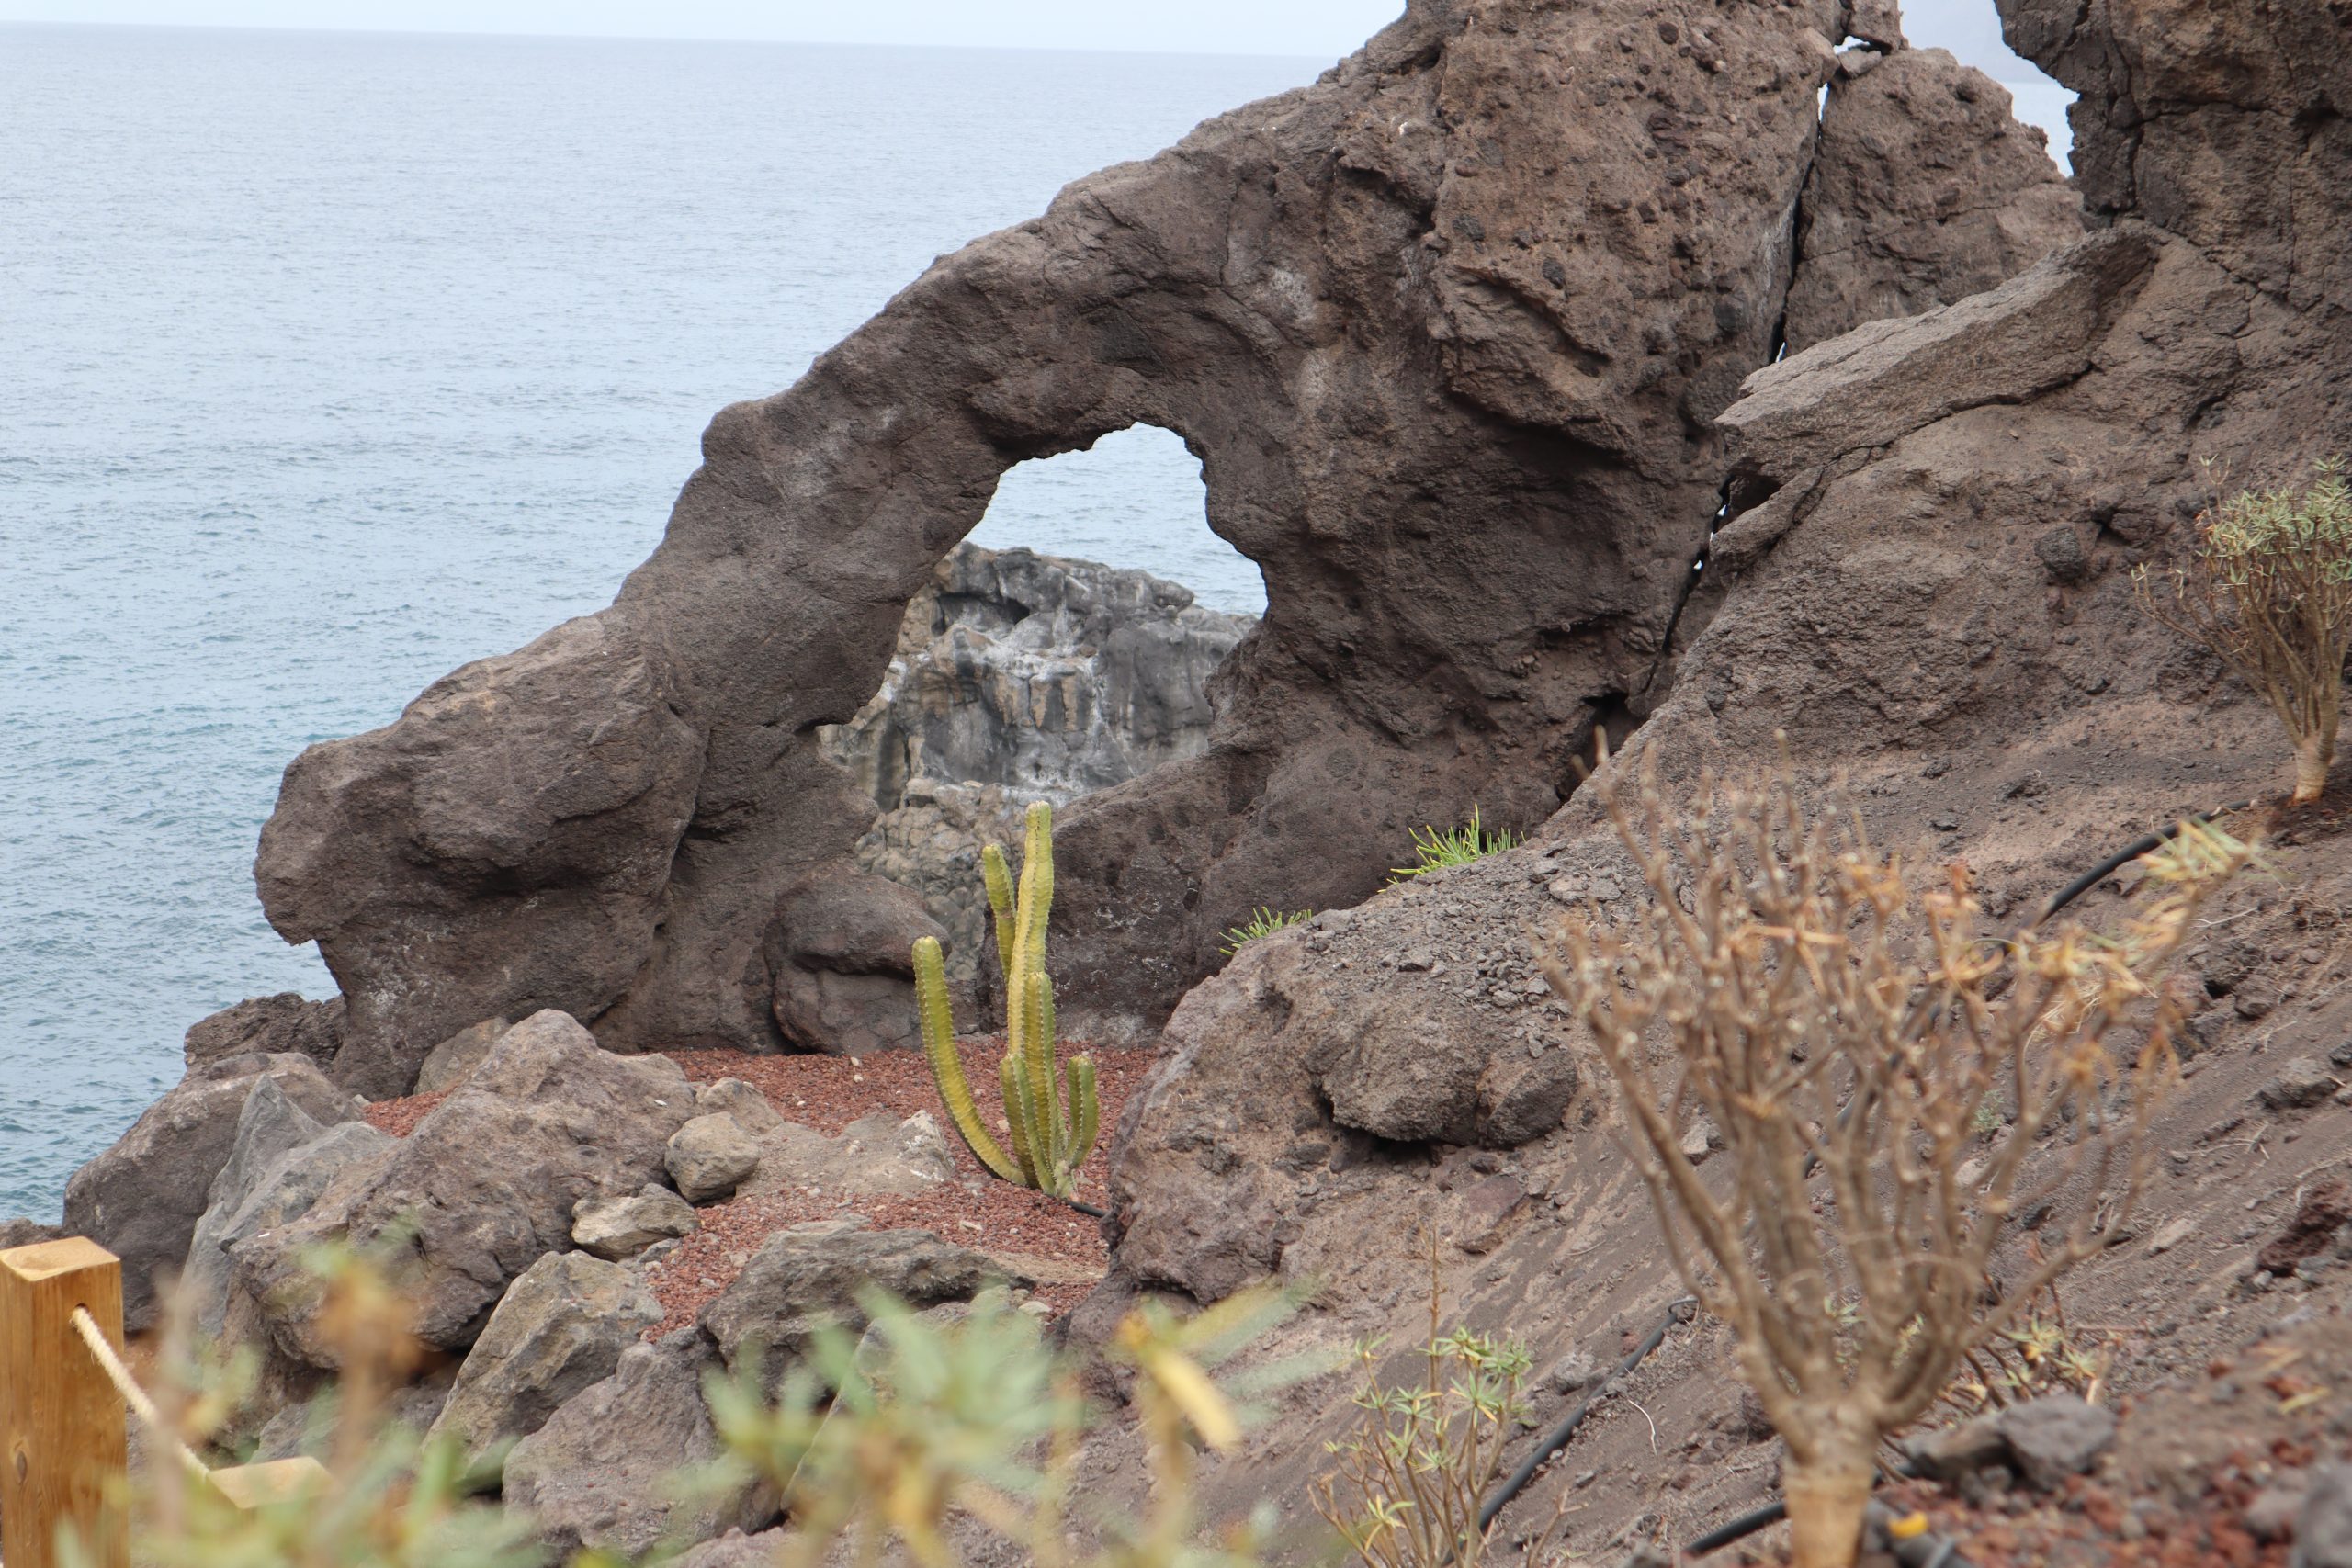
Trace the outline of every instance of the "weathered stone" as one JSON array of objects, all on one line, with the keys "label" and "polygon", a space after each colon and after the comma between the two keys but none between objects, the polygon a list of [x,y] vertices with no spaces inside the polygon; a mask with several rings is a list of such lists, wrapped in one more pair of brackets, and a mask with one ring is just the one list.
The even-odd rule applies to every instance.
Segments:
[{"label": "weathered stone", "polygon": [[2326,1179],[2311,1184],[2301,1194],[2295,1213],[2282,1231],[2265,1245],[2256,1256],[2255,1267],[2282,1277],[2293,1272],[2299,1264],[2331,1251],[2339,1230],[2352,1223],[2352,1188],[2341,1179]]},{"label": "weathered stone", "polygon": [[686,1122],[666,1141],[665,1166],[679,1191],[689,1202],[701,1203],[727,1197],[759,1167],[762,1153],[758,1143],[732,1116],[722,1114],[697,1115]]},{"label": "weathered stone", "polygon": [[2352,1568],[2352,1464],[2332,1463],[2315,1466],[2310,1473],[2304,1500],[2296,1520],[2291,1568]]},{"label": "weathered stone", "polygon": [[1923,1433],[1910,1439],[1906,1446],[1908,1454],[1921,1473],[1939,1481],[1956,1482],[1969,1474],[1990,1466],[2009,1464],[2011,1458],[2009,1447],[1998,1427],[1996,1416],[1987,1414],[1953,1426]]},{"label": "weathered stone", "polygon": [[696,1329],[682,1329],[653,1344],[634,1343],[621,1352],[615,1373],[569,1399],[509,1453],[503,1473],[503,1500],[530,1512],[559,1559],[588,1547],[634,1558],[664,1540],[701,1541],[734,1529],[757,1530],[775,1517],[773,1494],[757,1483],[741,1483],[718,1494],[680,1500],[673,1483],[680,1470],[717,1459],[721,1449],[701,1393],[701,1378],[718,1363],[708,1343]]},{"label": "weathered stone", "polygon": [[614,1260],[634,1257],[660,1241],[693,1234],[700,1225],[691,1205],[677,1193],[658,1184],[650,1184],[638,1193],[622,1197],[583,1199],[575,1209],[571,1237],[575,1246],[598,1258]]},{"label": "weathered stone", "polygon": [[292,991],[245,1000],[199,1021],[187,1031],[184,1039],[184,1062],[190,1068],[235,1055],[304,1055],[323,1068],[331,1064],[340,1047],[345,1008],[341,997],[313,1002]]},{"label": "weathered stone", "polygon": [[2080,202],[2047,153],[2041,132],[2012,119],[2008,92],[1940,50],[1899,50],[1877,61],[1863,77],[1840,80],[1826,100],[1819,143],[1798,209],[1798,258],[1787,300],[1785,332],[1791,355],[1871,321],[1912,316],[1996,286],[2083,233]]},{"label": "weathered stone", "polygon": [[493,1018],[475,1023],[447,1039],[426,1055],[418,1071],[413,1091],[418,1095],[454,1089],[480,1066],[496,1043],[513,1024],[511,1020]]},{"label": "weathered stone", "polygon": [[2316,1057],[2306,1056],[2290,1060],[2256,1091],[2256,1099],[2267,1109],[2276,1111],[2303,1109],[2326,1101],[2342,1084],[2330,1070],[2328,1064]]},{"label": "weathered stone", "polygon": [[1999,287],[1907,320],[1876,321],[1754,373],[1719,422],[1736,449],[1758,472],[1780,481],[1972,408],[2018,401],[2072,380],[2088,368],[2093,342],[2119,299],[2145,275],[2154,245],[2136,231],[2113,231],[2076,242]]},{"label": "weathered stone", "polygon": [[216,1337],[220,1333],[230,1285],[230,1263],[223,1247],[237,1213],[281,1156],[318,1138],[327,1129],[318,1121],[293,1104],[271,1077],[255,1077],[240,1114],[229,1156],[209,1184],[207,1207],[193,1231],[179,1287],[191,1300],[199,1334]]},{"label": "weathered stone", "polygon": [[197,1299],[198,1330],[242,1344],[266,1316],[260,1303],[240,1298],[236,1287],[236,1248],[250,1239],[273,1231],[304,1215],[339,1175],[388,1159],[398,1141],[361,1121],[348,1121],[324,1130],[313,1139],[279,1156],[249,1184],[234,1209],[218,1223],[209,1210],[199,1228],[199,1237],[209,1239],[212,1261],[199,1273],[197,1258],[192,1255],[187,1277],[204,1287]]},{"label": "weathered stone", "polygon": [[1209,678],[1256,621],[1200,607],[1188,589],[1147,573],[1016,549],[995,551],[965,541],[947,553],[909,604],[883,685],[850,722],[818,732],[828,755],[851,771],[885,813],[904,806],[909,781],[1008,786],[1025,797],[1065,802],[1205,750],[1213,715]]},{"label": "weathered stone", "polygon": [[137,1333],[154,1320],[156,1273],[182,1267],[214,1179],[232,1154],[242,1112],[257,1076],[272,1077],[292,1103],[321,1122],[336,1122],[358,1112],[359,1107],[305,1055],[284,1054],[221,1057],[190,1069],[178,1085],[153,1104],[116,1144],[74,1172],[65,1191],[65,1229],[96,1241],[122,1259],[126,1325]]},{"label": "weathered stone", "polygon": [[2090,1404],[2071,1393],[2041,1396],[2001,1412],[1994,1424],[2019,1473],[2030,1484],[2046,1491],[2057,1490],[2068,1475],[2085,1473],[2115,1439],[2117,1422],[2111,1408]]},{"label": "weathered stone", "polygon": [[510,1285],[460,1368],[450,1394],[433,1425],[434,1433],[455,1436],[477,1458],[494,1444],[536,1431],[565,1401],[614,1373],[622,1351],[662,1318],[662,1308],[636,1270],[579,1252],[543,1255]]},{"label": "weathered stone", "polygon": [[692,1091],[681,1070],[668,1057],[624,1057],[604,1052],[574,1020],[544,1010],[509,1029],[468,1082],[424,1119],[385,1160],[339,1176],[304,1216],[235,1247],[239,1288],[270,1307],[270,1337],[287,1356],[313,1366],[332,1367],[335,1354],[316,1330],[317,1292],[301,1266],[302,1253],[316,1241],[343,1238],[364,1247],[393,1229],[406,1238],[389,1268],[392,1281],[416,1301],[419,1336],[429,1345],[456,1350],[472,1343],[508,1283],[545,1252],[568,1249],[574,1207],[584,1197],[640,1189],[662,1173],[666,1141],[693,1113]]},{"label": "weathered stone", "polygon": [[1579,1348],[1568,1352],[1555,1362],[1545,1374],[1545,1381],[1555,1393],[1564,1394],[1576,1392],[1599,1382],[1606,1371],[1588,1351]]},{"label": "weathered stone", "polygon": [[733,1118],[746,1132],[762,1138],[785,1126],[785,1121],[761,1091],[752,1084],[738,1078],[724,1078],[696,1087],[695,1103],[697,1114],[725,1114]]},{"label": "weathered stone", "polygon": [[907,886],[842,866],[805,882],[781,898],[763,946],[774,982],[774,1015],[785,1039],[798,1048],[849,1055],[920,1046],[912,977],[911,947],[924,936],[944,942],[947,933],[926,911],[921,895]]},{"label": "weathered stone", "polygon": [[813,1190],[842,1196],[916,1196],[955,1179],[954,1158],[938,1122],[926,1111],[901,1120],[881,1111],[850,1123],[840,1135],[831,1136],[801,1124],[786,1123],[762,1142],[762,1164],[742,1190],[752,1194]]},{"label": "weathered stone", "polygon": [[829,1321],[854,1333],[868,1321],[857,1297],[865,1290],[882,1290],[918,1308],[972,1298],[993,1270],[987,1258],[921,1230],[869,1231],[839,1223],[797,1227],[769,1237],[734,1282],[702,1310],[698,1322],[718,1344],[729,1367],[740,1371],[753,1358],[771,1378],[803,1352],[818,1328]]}]

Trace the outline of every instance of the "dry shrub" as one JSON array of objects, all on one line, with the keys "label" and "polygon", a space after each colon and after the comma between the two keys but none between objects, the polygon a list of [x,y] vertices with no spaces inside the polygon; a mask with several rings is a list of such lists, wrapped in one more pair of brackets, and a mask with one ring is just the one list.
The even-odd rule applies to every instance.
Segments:
[{"label": "dry shrub", "polygon": [[[1675,1264],[1695,1296],[1736,1331],[1739,1367],[1788,1449],[1785,1493],[1800,1568],[1853,1561],[1878,1443],[1935,1402],[1972,1350],[2007,1326],[2065,1269],[2098,1250],[2127,1220],[2151,1104],[2177,1072],[2161,981],[2201,898],[2246,852],[2212,829],[2189,824],[2143,864],[2159,895],[2107,937],[2073,928],[1989,939],[1963,866],[1917,887],[1853,819],[1809,812],[1786,771],[1758,786],[1662,792],[1652,762],[1633,790],[1605,777],[1593,786],[1651,895],[1642,912],[1614,926],[1598,905],[1565,919],[1544,973],[1594,1031]],[[1989,1265],[2015,1216],[2051,1204],[2027,1257],[1996,1287]],[[1684,1141],[1701,1115],[1720,1134],[1723,1164],[1703,1180]],[[2007,1129],[1985,1137],[1984,1106],[2007,1113]]]},{"label": "dry shrub", "polygon": [[2304,492],[2245,491],[2229,497],[2199,518],[2192,562],[2173,571],[2170,599],[2156,593],[2144,566],[2134,572],[2134,585],[2144,607],[2159,622],[2204,645],[2264,697],[2287,730],[2295,755],[2294,805],[2316,800],[2324,789],[2336,746],[2346,653],[2352,651],[2352,494],[2340,462],[2317,464],[2317,477]]}]

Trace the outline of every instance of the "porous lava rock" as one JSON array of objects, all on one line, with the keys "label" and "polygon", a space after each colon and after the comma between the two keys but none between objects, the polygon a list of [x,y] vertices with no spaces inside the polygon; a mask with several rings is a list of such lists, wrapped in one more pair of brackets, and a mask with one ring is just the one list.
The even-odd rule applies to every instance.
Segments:
[{"label": "porous lava rock", "polygon": [[948,932],[928,914],[920,893],[909,887],[843,866],[830,867],[788,892],[779,900],[763,945],[766,968],[772,978],[773,1018],[786,1042],[801,1049],[847,1055],[920,1045],[910,957],[914,942],[926,937],[945,943]]},{"label": "porous lava rock", "polygon": [[309,1056],[323,1067],[332,1063],[341,1048],[345,1005],[340,997],[315,1002],[291,991],[239,1002],[192,1025],[184,1037],[184,1062],[189,1069],[232,1055],[296,1054]]},{"label": "porous lava rock", "polygon": [[[289,941],[316,940],[350,1003],[337,1077],[374,1095],[403,1089],[424,1050],[479,1018],[563,1008],[616,1047],[782,1044],[768,931],[783,893],[847,862],[874,803],[820,752],[818,730],[851,720],[881,685],[909,604],[981,514],[1002,471],[1140,422],[1175,430],[1203,459],[1210,525],[1262,569],[1269,610],[1217,670],[1208,750],[1085,798],[1059,840],[1061,1007],[1075,1032],[1111,1041],[1151,1029],[1220,957],[1221,932],[1259,905],[1333,908],[1376,890],[1413,827],[1466,817],[1526,829],[1555,810],[1598,728],[1646,712],[1663,687],[1693,561],[1719,513],[1727,459],[1711,421],[1781,345],[1803,195],[1824,150],[1815,102],[1854,14],[1838,0],[1721,7],[1618,0],[1587,6],[1414,0],[1401,18],[1313,85],[1213,119],[1160,156],[1077,181],[1042,215],[944,257],[782,394],[720,412],[659,547],[608,608],[437,682],[386,728],[312,747],[289,766],[255,866],[266,911]],[[1905,309],[1981,287],[1994,254],[1971,222],[1946,261],[1890,186],[1879,222],[1867,180],[1839,186],[1842,220],[1893,267]],[[1989,111],[1921,122],[1950,169],[1972,167],[1966,143],[2020,135]],[[1849,310],[1886,291],[1862,281],[1826,290]],[[1928,60],[1912,101],[1939,105]]]},{"label": "porous lava rock", "polygon": [[186,1260],[193,1234],[209,1202],[212,1183],[234,1149],[242,1114],[258,1077],[273,1078],[289,1104],[320,1123],[340,1122],[361,1109],[306,1055],[288,1054],[226,1055],[195,1067],[142,1114],[119,1141],[74,1172],[64,1198],[64,1230],[94,1240],[121,1259],[126,1327],[136,1333],[154,1322],[158,1271],[176,1271]]},{"label": "porous lava rock", "polygon": [[[2018,919],[2145,823],[2279,789],[2286,761],[2274,722],[2242,685],[2134,605],[2129,569],[2177,560],[2217,487],[2208,459],[2244,483],[2292,483],[2352,439],[2342,376],[2346,316],[2323,288],[2345,258],[2301,236],[2346,228],[2352,189],[2314,171],[2345,165],[2342,124],[2309,108],[2348,96],[2352,44],[2256,8],[2078,6],[2013,0],[2004,7],[2012,41],[2083,94],[2077,156],[2105,224],[1996,288],[1929,311],[1865,325],[1758,370],[1719,422],[1735,467],[1725,544],[1685,614],[1700,629],[1678,663],[1675,683],[1607,772],[1623,784],[1650,770],[1678,797],[1716,772],[1787,754],[1815,799],[1835,780],[1879,841],[1927,864],[1965,860],[1993,917]],[[1125,1288],[1159,1285],[1213,1298],[1268,1271],[1293,1274],[1396,1235],[1367,1220],[1429,1167],[1426,1145],[1348,1153],[1349,1113],[1320,1080],[1331,1059],[1369,1062],[1407,1089],[1422,1056],[1507,1059],[1577,1043],[1561,1010],[1521,981],[1548,930],[1569,907],[1616,919],[1642,891],[1596,802],[1580,793],[1526,845],[1375,897],[1329,926],[1271,937],[1186,997],[1167,1028],[1179,1049],[1130,1105],[1110,1173]],[[2075,534],[2081,568],[2052,581],[2047,538],[2058,527]],[[1349,1159],[1391,1156],[1396,1174],[1363,1195]],[[1346,1031],[1297,1028],[1300,1016],[1346,1018]],[[1570,1107],[1566,1137],[1606,1107]]]},{"label": "porous lava rock", "polygon": [[662,1309],[638,1271],[582,1252],[549,1253],[538,1258],[510,1285],[459,1370],[431,1430],[464,1444],[469,1459],[478,1459],[495,1444],[536,1431],[564,1402],[615,1372],[622,1352],[662,1318]]},{"label": "porous lava rock", "polygon": [[316,1323],[321,1292],[304,1260],[311,1247],[330,1240],[365,1247],[397,1236],[387,1277],[415,1302],[418,1337],[430,1347],[458,1351],[471,1344],[510,1282],[546,1252],[570,1249],[574,1206],[587,1197],[636,1191],[662,1174],[665,1144],[694,1112],[694,1092],[677,1066],[665,1056],[627,1057],[605,1052],[573,1019],[544,1010],[511,1028],[464,1085],[429,1113],[387,1158],[345,1170],[299,1219],[240,1244],[233,1250],[238,1289],[264,1308],[270,1338],[283,1355],[311,1367],[333,1368],[337,1357]]},{"label": "porous lava rock", "polygon": [[503,1469],[503,1499],[529,1512],[556,1557],[567,1559],[586,1547],[633,1559],[666,1540],[692,1542],[719,1536],[731,1529],[756,1530],[775,1518],[773,1490],[747,1479],[731,1478],[708,1488],[680,1489],[680,1472],[718,1460],[721,1446],[702,1393],[703,1377],[718,1369],[718,1355],[699,1331],[687,1327],[652,1343],[634,1343],[621,1352],[614,1374],[575,1394],[511,1450]]}]

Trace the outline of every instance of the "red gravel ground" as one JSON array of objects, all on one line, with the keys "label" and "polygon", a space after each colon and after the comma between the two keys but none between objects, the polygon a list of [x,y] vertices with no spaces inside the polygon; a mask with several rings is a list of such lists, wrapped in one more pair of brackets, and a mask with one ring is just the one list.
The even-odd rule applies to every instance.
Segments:
[{"label": "red gravel ground", "polygon": [[[666,1315],[649,1339],[684,1325],[733,1280],[766,1236],[792,1225],[858,1213],[879,1228],[921,1228],[977,1249],[1035,1259],[1042,1278],[1035,1295],[1058,1314],[1076,1304],[1105,1266],[1107,1253],[1097,1220],[1044,1195],[989,1178],[955,1133],[927,1065],[918,1051],[894,1051],[861,1058],[813,1055],[756,1055],[727,1049],[666,1052],[696,1084],[738,1077],[758,1088],[782,1117],[832,1135],[877,1111],[899,1118],[928,1111],[946,1132],[959,1181],[918,1196],[847,1198],[795,1191],[737,1199],[699,1209],[703,1228],[648,1270]],[[1153,1060],[1147,1049],[1093,1049],[1105,1139]],[[974,1036],[958,1044],[983,1114],[1001,1127],[997,1064],[1002,1054],[1001,1039]],[[377,1102],[367,1109],[368,1122],[387,1133],[404,1137],[447,1093]],[[1078,1179],[1078,1197],[1099,1207],[1105,1203],[1100,1149]],[[1064,1043],[1064,1056],[1085,1047]]]},{"label": "red gravel ground", "polygon": [[365,1120],[378,1130],[397,1137],[406,1137],[427,1114],[447,1098],[450,1090],[444,1090],[369,1103],[363,1112]]}]

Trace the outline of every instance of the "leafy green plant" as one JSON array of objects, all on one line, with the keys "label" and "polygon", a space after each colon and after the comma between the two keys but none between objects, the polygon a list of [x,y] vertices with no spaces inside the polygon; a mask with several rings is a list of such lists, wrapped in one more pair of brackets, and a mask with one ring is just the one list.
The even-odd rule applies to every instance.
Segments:
[{"label": "leafy green plant", "polygon": [[[826,1329],[784,1380],[779,1401],[768,1403],[756,1371],[708,1383],[706,1395],[732,1467],[776,1486],[796,1525],[781,1561],[785,1568],[811,1568],[846,1540],[853,1562],[875,1563],[894,1540],[920,1568],[952,1568],[963,1560],[948,1521],[960,1513],[1046,1568],[1247,1568],[1258,1561],[1268,1521],[1253,1520],[1217,1542],[1201,1541],[1193,1473],[1194,1444],[1227,1450],[1238,1442],[1250,1409],[1237,1401],[1252,1384],[1212,1382],[1211,1370],[1292,1311],[1292,1297],[1261,1290],[1240,1294],[1186,1320],[1148,1305],[1121,1323],[1105,1352],[1135,1372],[1135,1398],[1152,1479],[1148,1513],[1140,1521],[1105,1515],[1088,1519],[1104,1545],[1073,1562],[1069,1529],[1079,1441],[1104,1417],[1080,1393],[1078,1364],[1047,1346],[1039,1326],[996,1292],[987,1292],[957,1321],[940,1323],[878,1292],[864,1299],[872,1324],[863,1339]],[[1279,1367],[1260,1379],[1295,1375]]]},{"label": "leafy green plant", "polygon": [[2137,595],[2153,618],[2204,645],[2259,694],[2285,728],[2294,752],[2294,805],[2314,801],[2324,792],[2336,746],[2347,652],[2352,652],[2352,494],[2341,460],[2319,463],[2313,482],[2302,492],[2245,491],[2229,497],[2199,519],[2196,547],[2189,565],[2174,570],[2169,601],[2156,592],[2145,566],[2132,574]]},{"label": "leafy green plant", "polygon": [[1417,1386],[1386,1386],[1377,1377],[1381,1344],[1369,1340],[1356,1347],[1362,1379],[1352,1402],[1363,1414],[1352,1435],[1325,1445],[1339,1465],[1314,1485],[1314,1506],[1365,1568],[1478,1568],[1486,1560],[1492,1527],[1479,1528],[1481,1500],[1499,1474],[1506,1443],[1527,1407],[1521,1396],[1532,1363],[1523,1345],[1442,1324],[1442,1300],[1432,1247],[1430,1332],[1422,1377]]},{"label": "leafy green plant", "polygon": [[1227,930],[1224,934],[1227,940],[1219,950],[1228,957],[1238,953],[1239,948],[1249,942],[1303,923],[1313,917],[1314,910],[1303,910],[1285,913],[1261,907],[1242,924]]},{"label": "leafy green plant", "polygon": [[1067,1199],[1074,1190],[1074,1177],[1098,1141],[1100,1108],[1095,1066],[1091,1056],[1080,1054],[1057,1068],[1053,989],[1046,967],[1048,919],[1053,893],[1051,807],[1041,801],[1028,807],[1023,861],[1017,894],[1001,847],[991,844],[983,852],[983,877],[991,909],[1002,978],[1007,1049],[999,1067],[1010,1150],[1000,1145],[981,1119],[957,1053],[940,943],[928,936],[914,943],[913,955],[920,1027],[927,1059],[952,1121],[967,1146],[989,1171],[1006,1181]]},{"label": "leafy green plant", "polygon": [[1442,830],[1428,825],[1415,830],[1411,838],[1416,860],[1412,865],[1392,868],[1392,883],[1442,868],[1467,863],[1487,855],[1515,848],[1522,840],[1508,831],[1485,828],[1479,807],[1474,803],[1468,822],[1461,828]]}]

